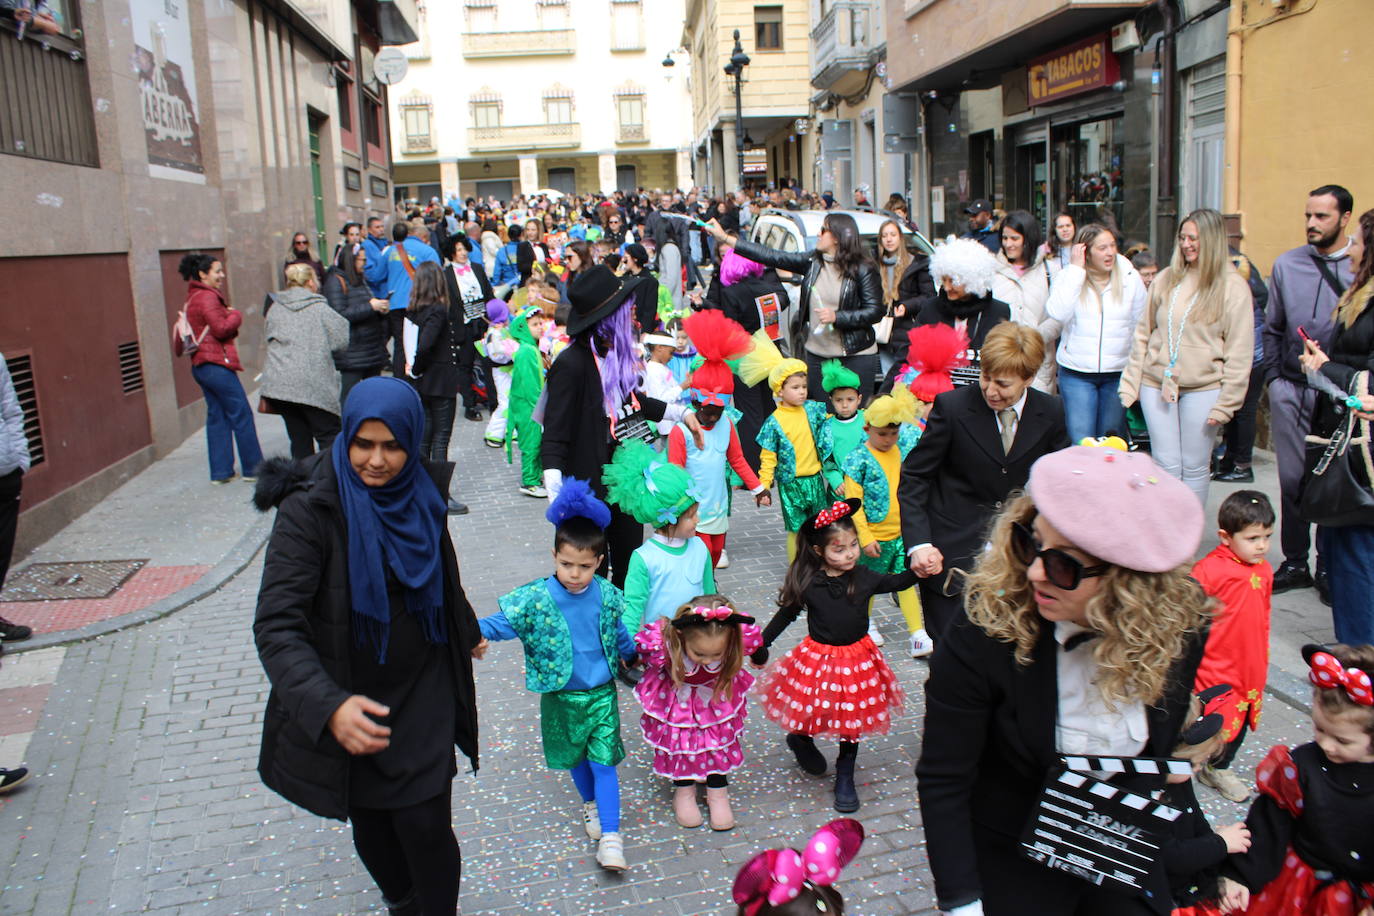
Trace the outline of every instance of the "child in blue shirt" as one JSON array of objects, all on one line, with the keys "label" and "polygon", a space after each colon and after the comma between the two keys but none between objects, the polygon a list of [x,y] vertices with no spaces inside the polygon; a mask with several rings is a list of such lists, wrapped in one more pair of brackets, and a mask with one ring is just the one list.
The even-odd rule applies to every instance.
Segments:
[{"label": "child in blue shirt", "polygon": [[489,641],[520,639],[525,651],[527,689],[541,694],[541,737],[547,766],[569,770],[582,800],[582,819],[587,836],[598,842],[596,862],[609,871],[622,872],[627,868],[620,831],[620,790],[616,766],[626,756],[621,739],[614,669],[637,658],[635,645],[623,623],[624,596],[615,586],[595,574],[604,557],[610,512],[585,482],[569,478],[548,511],[547,518],[556,526],[553,575],[526,584],[499,598],[500,611],[479,621],[483,641],[473,653],[481,659]]}]

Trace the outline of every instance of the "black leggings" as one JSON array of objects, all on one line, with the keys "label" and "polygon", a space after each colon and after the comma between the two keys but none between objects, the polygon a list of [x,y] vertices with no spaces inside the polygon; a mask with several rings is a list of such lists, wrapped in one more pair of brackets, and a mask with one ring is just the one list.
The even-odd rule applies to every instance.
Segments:
[{"label": "black leggings", "polygon": [[455,418],[457,401],[457,397],[438,397],[423,395],[422,399],[425,421],[420,450],[421,457],[432,462],[446,462]]},{"label": "black leggings", "polygon": [[[728,786],[728,780],[725,774],[716,773],[714,774],[708,774],[705,780],[705,785],[709,788],[723,788]],[[677,787],[684,787],[697,785],[699,781],[690,779],[682,779],[678,780],[673,780],[673,785]]]},{"label": "black leggings", "polygon": [[388,810],[351,808],[349,814],[353,827],[354,844],[359,857],[389,903],[397,904],[414,895],[424,916],[451,916],[456,913],[461,872],[461,854],[451,823],[451,789],[413,806]]}]

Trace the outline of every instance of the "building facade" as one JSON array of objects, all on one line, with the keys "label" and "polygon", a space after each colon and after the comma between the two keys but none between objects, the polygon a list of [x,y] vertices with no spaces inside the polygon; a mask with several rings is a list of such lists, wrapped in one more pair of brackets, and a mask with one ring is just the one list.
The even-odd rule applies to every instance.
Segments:
[{"label": "building facade", "polygon": [[0,17],[0,71],[44,91],[0,93],[0,181],[7,189],[8,240],[0,251],[0,287],[10,291],[10,305],[0,312],[0,345],[21,393],[34,464],[24,483],[20,547],[43,539],[202,426],[204,404],[186,360],[172,357],[169,332],[187,292],[175,269],[181,257],[192,249],[217,253],[227,267],[229,300],[246,313],[239,344],[248,388],[262,362],[261,304],[265,292],[280,286],[280,270],[294,232],[305,231],[327,259],[341,222],[391,210],[385,91],[371,74],[371,61],[384,43],[413,39],[414,6],[376,0],[228,0],[222,3],[48,0],[60,32],[45,35]]},{"label": "building facade", "polygon": [[391,126],[397,198],[427,201],[433,197],[493,197],[502,200],[548,188],[570,193],[689,186],[687,65],[677,60],[668,68],[663,63],[673,44],[654,38],[657,24],[681,21],[683,0],[457,0],[424,3],[419,10],[419,41],[405,48],[410,63],[406,77],[394,86]]}]

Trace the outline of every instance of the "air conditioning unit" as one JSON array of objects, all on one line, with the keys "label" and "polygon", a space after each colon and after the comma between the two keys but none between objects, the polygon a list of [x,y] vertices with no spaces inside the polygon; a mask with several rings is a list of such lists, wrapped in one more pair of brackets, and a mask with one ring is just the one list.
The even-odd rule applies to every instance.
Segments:
[{"label": "air conditioning unit", "polygon": [[1112,27],[1111,34],[1112,50],[1116,53],[1123,53],[1137,50],[1142,45],[1135,25],[1133,21],[1126,21]]}]

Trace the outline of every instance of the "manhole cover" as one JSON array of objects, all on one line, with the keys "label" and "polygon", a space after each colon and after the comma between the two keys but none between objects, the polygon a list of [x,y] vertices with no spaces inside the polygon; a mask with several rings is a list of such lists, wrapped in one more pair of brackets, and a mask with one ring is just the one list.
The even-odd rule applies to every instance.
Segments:
[{"label": "manhole cover", "polygon": [[9,576],[4,590],[0,594],[0,601],[12,602],[71,599],[99,599],[108,597],[149,561],[145,559],[44,563],[31,564]]}]

